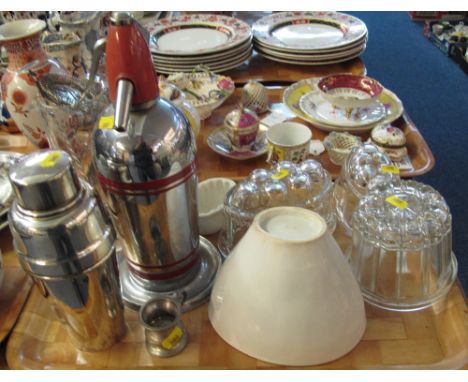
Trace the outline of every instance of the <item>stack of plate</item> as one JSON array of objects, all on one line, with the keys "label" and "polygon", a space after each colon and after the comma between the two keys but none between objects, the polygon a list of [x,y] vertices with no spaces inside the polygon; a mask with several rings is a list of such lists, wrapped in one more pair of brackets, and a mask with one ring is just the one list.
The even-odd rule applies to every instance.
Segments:
[{"label": "stack of plate", "polygon": [[189,72],[196,66],[201,64],[207,66],[212,72],[220,72],[240,66],[245,60],[249,59],[252,53],[252,34],[250,26],[241,20],[223,15],[203,14],[192,14],[160,19],[144,23],[151,35],[151,48],[154,65],[157,72],[167,74],[178,72]]},{"label": "stack of plate", "polygon": [[283,103],[298,117],[310,123],[321,130],[328,131],[346,131],[352,133],[358,133],[372,130],[376,125],[391,123],[400,117],[403,112],[403,105],[399,98],[392,92],[388,89],[384,89],[375,101],[364,107],[346,108],[334,105],[329,101],[323,97],[322,92],[318,89],[317,84],[320,78],[311,78],[299,81],[287,88],[283,94]]},{"label": "stack of plate", "polygon": [[346,14],[335,12],[320,12],[308,11],[306,12],[281,12],[263,17],[254,23],[252,28],[255,49],[262,55],[271,60],[298,65],[321,65],[338,63],[357,57],[365,51],[368,33],[366,26],[360,19]]}]

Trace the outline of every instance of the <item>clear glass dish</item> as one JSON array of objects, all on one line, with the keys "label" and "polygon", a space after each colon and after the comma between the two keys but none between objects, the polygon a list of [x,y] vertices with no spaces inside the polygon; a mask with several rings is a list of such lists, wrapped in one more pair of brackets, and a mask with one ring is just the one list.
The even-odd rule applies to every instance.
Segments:
[{"label": "clear glass dish", "polygon": [[388,156],[380,151],[373,143],[363,143],[362,145],[354,147],[343,165],[339,176],[336,180],[333,195],[338,219],[343,225],[347,234],[351,236],[351,226],[350,224],[353,213],[361,198],[365,196],[370,189],[377,188],[382,188],[389,183],[399,179],[398,175],[391,172],[387,171],[385,166],[391,166],[392,162]]},{"label": "clear glass dish", "polygon": [[255,170],[246,178],[229,191],[224,202],[225,226],[219,236],[219,249],[225,258],[248,229],[257,213],[269,208],[281,206],[294,206],[309,209],[318,213],[325,219],[329,231],[333,232],[336,226],[336,217],[333,204],[333,183],[330,175],[316,160],[307,160],[297,165],[289,161],[281,161],[270,170],[260,169]]},{"label": "clear glass dish", "polygon": [[452,251],[452,238],[451,215],[447,204],[442,196],[430,186],[413,181],[401,181],[388,184],[385,189],[375,189],[362,198],[352,218],[352,247],[349,254],[350,264],[359,283],[366,301],[381,308],[393,310],[417,310],[431,305],[444,296],[450,289],[457,275],[457,263]]}]

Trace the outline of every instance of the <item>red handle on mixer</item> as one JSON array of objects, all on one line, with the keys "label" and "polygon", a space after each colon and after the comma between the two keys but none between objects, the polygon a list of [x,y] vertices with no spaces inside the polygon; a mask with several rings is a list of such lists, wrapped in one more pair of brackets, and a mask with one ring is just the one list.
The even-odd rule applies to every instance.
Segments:
[{"label": "red handle on mixer", "polygon": [[109,94],[112,101],[115,102],[117,93],[117,84],[119,80],[124,79],[131,81],[134,86],[134,90],[132,102],[133,105],[141,104],[155,99],[159,94],[157,75],[154,70],[149,47],[143,35],[135,23],[127,25],[109,25],[106,50],[107,74],[109,89]]}]

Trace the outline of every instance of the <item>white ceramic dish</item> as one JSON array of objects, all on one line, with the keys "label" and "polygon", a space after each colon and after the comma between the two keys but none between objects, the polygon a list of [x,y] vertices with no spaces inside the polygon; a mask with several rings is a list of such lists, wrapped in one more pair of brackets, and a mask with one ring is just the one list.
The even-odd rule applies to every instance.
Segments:
[{"label": "white ceramic dish", "polygon": [[365,43],[357,46],[357,47],[347,50],[343,52],[337,52],[326,54],[297,54],[280,52],[267,48],[257,45],[256,50],[276,57],[285,59],[303,61],[319,61],[332,60],[350,56],[351,55],[359,53],[361,54],[366,48],[366,44]]},{"label": "white ceramic dish", "polygon": [[198,183],[198,221],[200,234],[205,235],[213,234],[219,231],[224,225],[224,200],[227,193],[231,188],[235,186],[235,182],[227,178],[211,178]]},{"label": "white ceramic dish", "polygon": [[343,107],[366,107],[374,102],[382,92],[384,88],[378,81],[370,77],[348,73],[338,73],[322,77],[317,84],[323,98],[327,99],[331,104]]},{"label": "white ceramic dish", "polygon": [[[223,66],[215,68],[210,68],[211,71],[215,73],[222,73],[227,71],[233,69],[237,68],[244,64],[246,60],[245,59],[238,62],[235,62],[231,64],[226,64],[226,66]],[[187,69],[179,70],[175,70],[167,68],[160,68],[156,69],[155,67],[155,69],[158,73],[165,74],[170,74],[174,73],[178,71],[185,72],[190,72],[192,71]]]},{"label": "white ceramic dish", "polygon": [[[303,79],[291,85],[284,90],[282,99],[287,108],[293,112],[296,116],[322,130],[327,131],[336,131],[363,132],[370,131],[376,124],[360,127],[338,127],[326,124],[323,124],[318,121],[311,119],[308,115],[303,112],[299,106],[300,99],[306,94],[317,91],[317,83],[320,78],[314,77],[313,78]],[[386,112],[386,116],[382,122],[390,123],[399,118],[403,112],[403,105],[396,95],[387,89],[384,89],[377,100],[384,105]]]},{"label": "white ceramic dish", "polygon": [[259,40],[254,37],[252,40],[254,42],[255,46],[259,46],[274,51],[278,53],[290,54],[311,55],[324,55],[336,53],[340,52],[344,52],[357,47],[357,46],[361,46],[367,43],[368,39],[368,35],[364,35],[361,39],[357,40],[351,44],[344,46],[330,49],[316,50],[304,50],[284,49],[265,44],[263,41]]},{"label": "white ceramic dish", "polygon": [[168,63],[187,63],[196,65],[202,62],[218,61],[225,58],[234,56],[242,53],[249,49],[252,45],[252,41],[249,40],[237,47],[232,49],[220,52],[210,54],[191,56],[176,57],[164,55],[157,54],[153,52],[152,55],[153,61],[156,61]]},{"label": "white ceramic dish", "polygon": [[206,14],[192,14],[154,20],[145,24],[145,28],[151,33],[151,50],[156,53],[174,56],[191,56],[195,54],[203,54],[217,52],[235,47],[240,44],[251,38],[251,30],[248,24],[238,19],[222,15]]},{"label": "white ceramic dish", "polygon": [[362,295],[347,261],[335,240],[328,231],[324,219],[312,211],[294,207],[277,207],[260,212],[246,233],[225,261],[214,283],[209,306],[209,319],[217,333],[231,346],[262,361],[291,366],[304,366],[329,362],[346,354],[360,341],[366,326],[366,320]]},{"label": "white ceramic dish", "polygon": [[339,63],[347,61],[356,58],[360,56],[362,52],[361,52],[344,57],[331,60],[317,61],[308,61],[296,60],[286,59],[275,56],[261,52],[258,53],[263,56],[273,61],[274,61],[296,65],[309,66],[314,66],[327,65]]},{"label": "white ceramic dish", "polygon": [[386,109],[381,103],[377,101],[365,107],[352,108],[348,109],[333,105],[327,100],[323,98],[321,92],[315,91],[306,94],[302,96],[299,102],[300,109],[312,120],[323,124],[341,127],[358,127],[367,126],[382,121],[386,115]]},{"label": "white ceramic dish", "polygon": [[281,12],[266,16],[256,21],[252,27],[253,34],[256,39],[261,41],[265,44],[272,47],[289,51],[315,51],[346,46],[353,43],[367,35],[367,29],[365,24],[357,18],[343,13],[333,12],[324,12],[308,11],[306,12]]},{"label": "white ceramic dish", "polygon": [[264,154],[267,152],[267,147],[266,134],[264,128],[263,130],[261,124],[257,135],[256,140],[249,150],[237,150],[232,144],[224,129],[225,128],[217,128],[208,136],[207,143],[210,148],[217,153],[225,157],[237,160],[246,160],[255,158]]},{"label": "white ceramic dish", "polygon": [[250,57],[252,53],[252,49],[248,49],[248,50],[239,55],[237,55],[234,57],[228,57],[228,58],[213,62],[199,62],[194,64],[192,63],[187,64],[185,63],[180,64],[164,63],[153,60],[153,63],[156,68],[162,68],[168,70],[187,70],[191,71],[196,66],[202,64],[211,69],[209,70],[215,69],[229,65],[237,63],[241,63]]},{"label": "white ceramic dish", "polygon": [[164,82],[172,83],[179,88],[198,111],[201,119],[203,120],[209,117],[214,109],[220,106],[226,99],[232,95],[235,89],[234,83],[230,77],[228,77],[207,72],[196,72],[194,73],[186,73],[174,74],[165,79],[161,79],[161,86],[164,87]]}]

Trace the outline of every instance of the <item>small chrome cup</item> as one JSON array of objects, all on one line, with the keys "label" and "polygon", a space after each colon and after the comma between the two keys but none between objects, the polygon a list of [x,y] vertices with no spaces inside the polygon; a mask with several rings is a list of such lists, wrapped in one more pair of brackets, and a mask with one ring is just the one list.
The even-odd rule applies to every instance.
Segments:
[{"label": "small chrome cup", "polygon": [[181,301],[172,297],[161,298],[157,297],[148,301],[140,308],[139,315],[139,319],[145,330],[145,340],[147,351],[151,354],[160,357],[171,357],[181,352],[187,344],[188,340],[188,333],[180,318],[181,314]]}]

